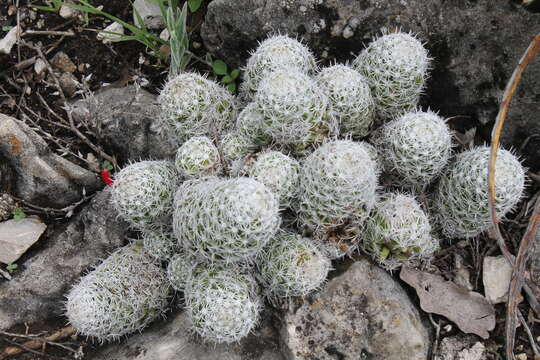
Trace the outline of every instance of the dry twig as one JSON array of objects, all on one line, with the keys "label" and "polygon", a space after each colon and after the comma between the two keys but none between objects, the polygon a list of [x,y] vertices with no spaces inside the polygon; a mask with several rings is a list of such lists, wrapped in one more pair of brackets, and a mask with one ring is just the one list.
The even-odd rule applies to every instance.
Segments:
[{"label": "dry twig", "polygon": [[[0,331],[0,334],[7,336],[13,336],[33,339],[21,344],[16,344],[16,346],[8,347],[0,354],[0,360],[28,351],[33,352],[32,350],[38,349],[46,344],[57,345],[56,341],[60,340],[72,335],[76,332],[75,328],[71,326],[68,326],[47,337],[43,338],[38,338],[36,339],[29,335],[18,335],[7,333]],[[70,349],[72,351],[76,350]]]}]

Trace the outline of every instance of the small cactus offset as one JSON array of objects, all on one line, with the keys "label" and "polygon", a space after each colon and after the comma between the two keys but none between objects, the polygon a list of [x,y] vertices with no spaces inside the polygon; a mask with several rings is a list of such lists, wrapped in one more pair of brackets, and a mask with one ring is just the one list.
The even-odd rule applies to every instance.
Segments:
[{"label": "small cactus offset", "polygon": [[339,121],[340,133],[343,136],[350,135],[354,137],[364,137],[368,134],[374,118],[374,103],[369,86],[365,78],[349,66],[338,64],[330,67],[325,68],[319,73],[317,78],[320,88],[329,97],[328,114]]},{"label": "small cactus offset", "polygon": [[331,262],[312,240],[300,236],[296,234],[281,231],[269,244],[258,261],[258,267],[264,284],[268,290],[270,296],[286,297],[293,296],[304,296],[317,289],[323,284],[331,267]]},{"label": "small cactus offset", "polygon": [[256,103],[251,102],[240,112],[236,122],[236,131],[250,142],[253,148],[258,148],[270,144],[272,140],[270,136],[263,131],[263,115]]},{"label": "small cactus offset", "polygon": [[178,184],[178,177],[173,163],[166,161],[143,161],[135,163],[129,165],[116,174],[114,183],[112,187],[112,201],[113,205],[120,215],[128,222],[135,227],[143,229],[149,227],[157,226],[166,222],[172,213],[172,204],[173,196]]},{"label": "small cactus offset", "polygon": [[[439,224],[445,236],[450,238],[473,237],[490,228],[491,224],[489,209],[488,184],[487,184],[490,147],[483,146],[458,154],[454,162],[442,176],[435,194],[434,209]],[[498,154],[495,171],[496,199],[497,215],[502,218],[520,201],[525,185],[525,172],[520,162],[511,152],[501,149]]]},{"label": "small cactus offset", "polygon": [[169,287],[164,273],[154,260],[144,249],[140,242],[118,249],[92,271],[81,279],[71,290],[67,296],[66,315],[71,325],[75,327],[80,334],[94,337],[101,342],[118,340],[122,336],[142,330],[151,322],[164,314],[168,301]]},{"label": "small cactus offset", "polygon": [[299,179],[299,168],[300,166],[298,161],[280,152],[274,151],[269,151],[260,154],[254,164],[250,167],[248,172],[250,177],[260,182],[265,185],[277,196],[281,207],[290,207],[297,191]]},{"label": "small cactus offset", "polygon": [[297,205],[298,219],[301,224],[314,233],[314,236],[330,242],[344,254],[356,249],[359,237],[359,227],[364,223],[375,204],[377,184],[377,166],[370,156],[368,148],[362,143],[345,140],[336,140],[325,143],[305,159],[301,168],[300,175],[299,198]]},{"label": "small cactus offset", "polygon": [[218,149],[208,137],[203,136],[201,137],[193,137],[188,140],[177,150],[175,162],[177,169],[182,176],[187,179],[211,175],[220,173],[221,164]]},{"label": "small cactus offset", "polygon": [[200,266],[195,268],[186,285],[185,298],[186,304],[185,309],[194,331],[205,339],[218,343],[228,343],[238,341],[247,335],[257,325],[260,316],[261,300],[258,291],[258,287],[253,277],[241,269],[234,267],[227,268],[217,265],[210,265],[204,267]]},{"label": "small cactus offset", "polygon": [[178,243],[175,237],[171,225],[163,225],[148,229],[142,230],[142,238],[143,246],[150,255],[159,260],[166,261],[170,259],[179,249]]},{"label": "small cactus offset", "polygon": [[378,115],[384,119],[392,118],[415,108],[423,91],[430,64],[430,59],[426,50],[421,42],[410,34],[398,32],[384,35],[373,42],[354,60],[353,65],[367,80],[370,85],[375,102]]},{"label": "small cactus offset", "polygon": [[430,111],[425,112],[415,111],[404,114],[399,118],[386,124],[379,130],[373,140],[380,154],[380,158],[386,172],[392,175],[397,179],[400,186],[420,189],[434,180],[442,171],[447,164],[451,155],[452,144],[450,131],[444,120],[436,114]]},{"label": "small cactus offset", "polygon": [[307,74],[310,74],[316,70],[316,61],[310,50],[304,45],[297,40],[284,35],[276,35],[268,38],[259,44],[258,48],[250,56],[244,69],[244,80],[240,89],[243,96],[247,99],[251,99],[258,89],[262,79],[272,72],[292,68]]},{"label": "small cactus offset", "polygon": [[193,260],[183,251],[180,251],[171,258],[167,267],[167,277],[172,287],[177,291],[184,291],[188,279],[191,275],[194,264]]},{"label": "small cactus offset", "polygon": [[170,79],[161,92],[158,99],[161,107],[161,111],[159,119],[163,128],[172,130],[175,134],[180,145],[194,136],[207,136],[212,137],[233,126],[236,118],[236,100],[225,88],[203,76],[193,73],[182,73]]},{"label": "small cactus offset", "polygon": [[417,201],[413,197],[403,194],[387,194],[377,206],[372,215],[366,224],[362,248],[386,269],[393,270],[404,264],[412,266],[423,260],[428,260],[438,248],[438,242],[431,234],[431,226],[428,218]]},{"label": "small cactus offset", "polygon": [[253,179],[245,178],[222,179],[216,178],[204,178],[199,180],[188,181],[181,185],[176,194],[174,204],[175,210],[173,218],[174,231],[182,246],[196,258],[200,261],[212,262],[216,261],[228,263],[239,262],[250,262],[262,249],[268,241],[276,232],[280,226],[279,205],[277,197],[263,184]]},{"label": "small cactus offset", "polygon": [[261,128],[264,133],[273,139],[275,143],[285,146],[296,152],[304,151],[313,145],[320,144],[329,133],[337,132],[337,119],[326,118],[327,98],[317,85],[315,81],[306,75],[294,69],[272,73],[262,80],[259,90],[255,96],[258,111],[263,114]]}]

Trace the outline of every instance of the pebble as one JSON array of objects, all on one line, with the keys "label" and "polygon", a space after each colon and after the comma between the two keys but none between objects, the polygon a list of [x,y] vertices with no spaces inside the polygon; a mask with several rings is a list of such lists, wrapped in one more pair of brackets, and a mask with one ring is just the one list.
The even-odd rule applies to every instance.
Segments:
[{"label": "pebble", "polygon": [[38,240],[45,230],[47,226],[38,218],[34,217],[30,217],[19,220],[8,220],[0,223],[0,262],[7,264],[11,264],[15,262]]},{"label": "pebble", "polygon": [[38,58],[34,64],[34,70],[36,74],[41,75],[47,68],[46,63],[40,58]]},{"label": "pebble", "polygon": [[76,65],[74,64],[67,54],[61,51],[60,51],[53,57],[51,61],[51,65],[55,68],[64,72],[72,73],[76,71],[77,69]]},{"label": "pebble", "polygon": [[15,26],[6,34],[4,38],[0,40],[0,54],[8,54],[10,53],[12,48],[15,44],[17,41],[17,34],[19,27]]},{"label": "pebble", "polygon": [[506,301],[507,296],[512,274],[512,268],[505,258],[502,256],[492,257],[488,256],[484,258],[483,267],[483,280],[485,295],[486,299],[493,304],[501,303]]},{"label": "pebble", "polygon": [[136,15],[136,11],[138,12],[144,23],[149,29],[160,29],[164,28],[165,24],[164,20],[161,14],[161,10],[158,3],[153,1],[141,0],[136,0],[133,4],[134,11],[133,12],[133,20],[136,26],[141,26]]},{"label": "pebble", "polygon": [[62,73],[58,79],[60,86],[64,92],[67,98],[68,97],[72,97],[78,89],[80,84],[72,73],[65,72],[63,73]]},{"label": "pebble", "polygon": [[102,31],[98,33],[97,38],[97,39],[102,41],[105,44],[120,41],[121,35],[107,33],[103,31],[105,31],[112,32],[120,34],[124,34],[124,27],[120,24],[116,22],[113,22]]}]

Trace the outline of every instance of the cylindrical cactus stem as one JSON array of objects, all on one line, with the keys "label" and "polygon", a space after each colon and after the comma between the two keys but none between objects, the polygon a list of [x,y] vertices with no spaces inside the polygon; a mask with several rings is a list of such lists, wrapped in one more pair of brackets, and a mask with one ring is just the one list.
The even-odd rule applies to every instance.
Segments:
[{"label": "cylindrical cactus stem", "polygon": [[72,288],[67,297],[66,310],[66,315],[71,325],[75,327],[80,334],[94,337],[101,342],[118,340],[122,336],[135,332],[140,331],[155,319],[163,315],[168,303],[169,288],[165,274],[156,262],[144,249],[140,242],[118,249],[92,271],[85,276]]},{"label": "cylindrical cactus stem", "polygon": [[[442,176],[435,193],[434,211],[443,234],[449,238],[472,237],[477,235],[491,227],[491,220],[489,210],[488,183],[487,185],[490,148],[485,146],[480,146],[456,155],[455,160]],[[525,172],[520,162],[511,152],[501,149],[498,153],[495,171],[496,199],[497,216],[502,219],[521,199],[525,185]]]}]

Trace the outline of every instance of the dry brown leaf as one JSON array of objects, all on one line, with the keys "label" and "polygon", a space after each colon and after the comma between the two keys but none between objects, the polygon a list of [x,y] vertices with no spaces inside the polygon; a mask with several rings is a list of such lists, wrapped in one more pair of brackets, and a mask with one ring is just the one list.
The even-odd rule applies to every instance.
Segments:
[{"label": "dry brown leaf", "polygon": [[447,281],[440,276],[407,268],[403,267],[400,273],[400,278],[415,289],[420,299],[420,306],[424,311],[441,315],[454,322],[463,332],[475,334],[485,339],[489,338],[489,332],[495,328],[495,309],[480,293],[473,292],[458,286],[451,281]]}]

